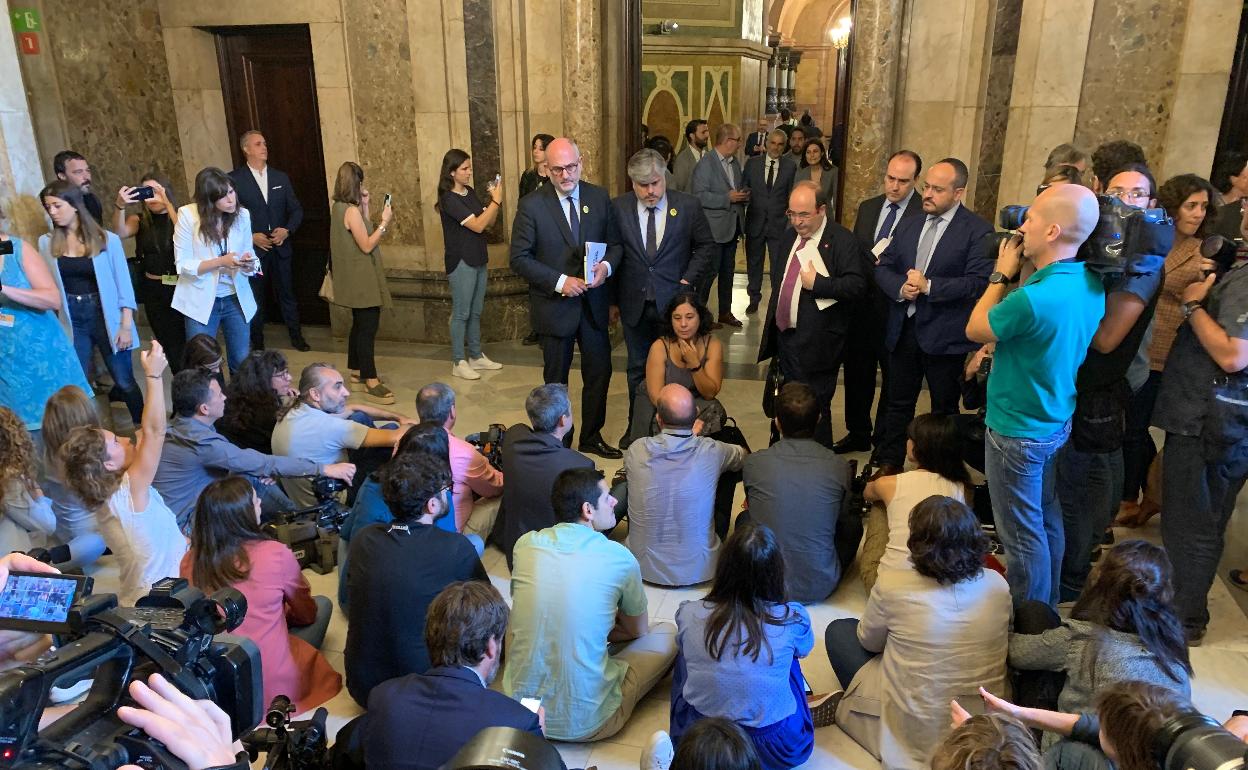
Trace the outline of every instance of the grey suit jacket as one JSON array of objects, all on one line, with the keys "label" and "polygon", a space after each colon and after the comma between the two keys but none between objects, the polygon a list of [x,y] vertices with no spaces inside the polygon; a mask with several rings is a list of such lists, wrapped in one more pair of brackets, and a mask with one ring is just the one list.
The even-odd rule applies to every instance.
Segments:
[{"label": "grey suit jacket", "polygon": [[691,192],[691,183],[693,171],[699,160],[687,144],[676,156],[673,162],[672,173],[670,184],[671,188],[684,192]]},{"label": "grey suit jacket", "polygon": [[[839,171],[835,166],[831,169],[825,170],[820,180],[820,187],[827,198],[830,206],[835,197],[838,184]],[[801,168],[796,172],[795,182],[806,181],[811,180],[811,167]]]},{"label": "grey suit jacket", "polygon": [[730,159],[732,174],[731,184],[718,154],[712,149],[705,154],[693,171],[692,192],[700,200],[716,242],[721,244],[731,242],[744,228],[746,204],[742,203],[730,203],[729,192],[734,189],[741,189],[743,177],[741,165],[735,156]]}]

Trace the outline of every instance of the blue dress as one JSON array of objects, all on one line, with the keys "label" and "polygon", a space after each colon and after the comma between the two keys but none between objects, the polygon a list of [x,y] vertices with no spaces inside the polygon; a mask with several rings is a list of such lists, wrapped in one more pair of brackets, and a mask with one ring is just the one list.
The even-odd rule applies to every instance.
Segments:
[{"label": "blue dress", "polygon": [[[12,409],[31,432],[40,430],[45,404],[49,397],[63,386],[76,385],[89,396],[92,392],[64,329],[54,311],[34,309],[0,296],[0,404]],[[13,239],[14,254],[1,257],[0,284],[29,290],[31,284],[23,268],[21,240]]]}]

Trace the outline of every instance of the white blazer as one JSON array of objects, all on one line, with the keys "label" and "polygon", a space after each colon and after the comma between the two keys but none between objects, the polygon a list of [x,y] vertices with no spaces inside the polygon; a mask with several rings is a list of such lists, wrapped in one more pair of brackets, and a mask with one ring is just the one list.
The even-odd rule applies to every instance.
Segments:
[{"label": "white blazer", "polygon": [[[186,316],[202,324],[208,324],[215,301],[219,270],[212,270],[198,274],[200,263],[222,256],[221,247],[218,243],[209,243],[199,236],[200,220],[196,204],[183,205],[178,211],[178,221],[174,237],[175,260],[178,278],[171,306]],[[249,212],[240,203],[237,216],[227,236],[224,253],[254,253]],[[234,288],[246,320],[250,321],[256,313],[257,305],[247,276],[254,275],[257,270],[254,266],[250,271],[242,270],[235,274]]]}]

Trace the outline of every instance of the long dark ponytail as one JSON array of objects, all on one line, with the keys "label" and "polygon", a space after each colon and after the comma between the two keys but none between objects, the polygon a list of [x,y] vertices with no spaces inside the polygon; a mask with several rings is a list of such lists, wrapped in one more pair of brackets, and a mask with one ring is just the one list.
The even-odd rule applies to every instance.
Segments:
[{"label": "long dark ponytail", "polygon": [[[737,528],[722,546],[711,590],[704,601],[714,606],[706,624],[704,642],[711,657],[720,660],[727,646],[735,641],[737,653],[756,661],[765,648],[770,659],[773,653],[764,628],[768,625],[784,625],[795,621],[796,617],[783,604],[785,600],[785,580],[783,555],[772,531],[762,524],[752,524]],[[778,603],[782,611],[779,617],[772,613]]]},{"label": "long dark ponytail", "polygon": [[1172,566],[1162,547],[1136,539],[1121,542],[1107,552],[1070,613],[1073,619],[1091,622],[1116,631],[1137,635],[1146,649],[1156,658],[1169,676],[1176,681],[1181,681],[1180,671],[1193,674],[1182,625],[1173,607]]}]

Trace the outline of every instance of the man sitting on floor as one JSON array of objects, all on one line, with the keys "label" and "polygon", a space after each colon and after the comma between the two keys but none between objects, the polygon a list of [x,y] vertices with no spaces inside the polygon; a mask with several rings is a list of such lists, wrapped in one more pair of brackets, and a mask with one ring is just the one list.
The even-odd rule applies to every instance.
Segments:
[{"label": "man sitting on floor", "polygon": [[[449,457],[453,482],[453,523],[456,531],[463,532],[474,510],[475,498],[495,498],[503,493],[504,475],[492,466],[473,445],[452,433],[458,417],[455,393],[449,385],[434,381],[418,390],[416,401],[417,416],[422,422],[429,421],[441,425],[447,433],[449,444]],[[489,532],[492,522],[479,531]]]},{"label": "man sitting on floor", "polygon": [[[715,570],[720,541],[713,522],[717,487],[721,473],[740,470],[748,452],[742,447],[697,435],[696,412],[692,395],[684,385],[669,384],[661,388],[655,414],[662,432],[633,442],[625,453],[624,464],[628,481],[629,525],[627,545],[639,562],[643,579],[662,586],[684,586],[711,580]],[[721,530],[727,532],[727,521]]]},{"label": "man sitting on floor", "polygon": [[512,626],[502,690],[512,698],[540,698],[546,711],[545,734],[552,740],[587,742],[603,740],[619,732],[641,698],[655,686],[671,666],[676,656],[675,625],[668,623],[649,624],[646,598],[637,561],[625,547],[606,538],[601,532],[615,526],[614,502],[602,473],[594,468],[575,468],[562,472],[555,481],[551,503],[560,524],[525,535],[516,543],[511,585],[513,600]]}]

